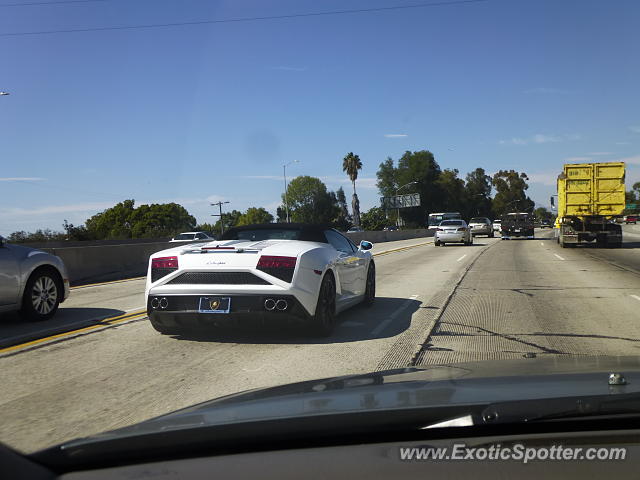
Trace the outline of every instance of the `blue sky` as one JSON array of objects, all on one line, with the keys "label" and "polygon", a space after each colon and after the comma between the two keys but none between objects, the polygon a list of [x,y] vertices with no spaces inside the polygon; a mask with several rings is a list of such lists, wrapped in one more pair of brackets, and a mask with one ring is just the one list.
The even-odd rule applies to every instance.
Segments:
[{"label": "blue sky", "polygon": [[137,203],[176,201],[183,204],[200,222],[212,220],[209,200],[227,199],[236,210],[261,205],[274,212],[283,189],[282,163],[300,160],[288,169],[288,175],[320,176],[331,190],[343,186],[349,195],[351,183],[341,170],[341,158],[350,150],[360,155],[364,165],[357,185],[364,210],[379,203],[374,174],[385,157],[398,158],[406,150],[431,149],[442,168],[458,168],[463,175],[481,165],[489,172],[513,168],[530,174],[530,196],[545,206],[563,162],[627,160],[627,185],[640,180],[640,3],[633,0],[503,0],[364,13],[161,28],[14,36],[5,33],[229,19],[416,4],[424,2],[396,0],[108,0],[96,2],[0,8],[0,89],[12,94],[0,97],[0,234],[39,228],[60,229],[64,218],[76,224],[123,199],[134,198]]}]

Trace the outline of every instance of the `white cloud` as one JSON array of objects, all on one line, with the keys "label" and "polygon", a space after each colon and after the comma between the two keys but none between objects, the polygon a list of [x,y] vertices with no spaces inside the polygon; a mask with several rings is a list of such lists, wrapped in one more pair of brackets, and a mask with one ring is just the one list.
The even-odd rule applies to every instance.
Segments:
[{"label": "white cloud", "polygon": [[523,92],[526,94],[566,94],[571,93],[570,91],[556,88],[537,87],[535,88],[528,89]]},{"label": "white cloud", "polygon": [[597,156],[603,156],[612,155],[615,153],[613,152],[589,152],[588,155]]},{"label": "white cloud", "polygon": [[0,215],[5,215],[9,217],[14,217],[38,215],[44,215],[60,213],[87,212],[102,210],[113,206],[114,202],[90,202],[88,203],[62,205],[52,205],[41,207],[29,208],[6,208],[0,209]]},{"label": "white cloud", "polygon": [[640,133],[640,125],[636,125],[632,126],[629,126],[629,130],[635,133]]},{"label": "white cloud", "polygon": [[36,177],[0,177],[0,182],[4,182],[23,181],[42,181],[46,180],[44,178]]},{"label": "white cloud", "polygon": [[406,134],[384,134],[384,137],[387,138],[401,138],[408,137],[408,135]]},{"label": "white cloud", "polygon": [[544,172],[538,173],[527,174],[528,178],[531,183],[537,183],[549,186],[555,186],[558,174],[557,172]]},{"label": "white cloud", "polygon": [[552,143],[567,141],[575,141],[581,139],[581,135],[577,134],[563,134],[559,135],[539,134],[532,135],[534,136],[524,138],[514,137],[507,140],[499,140],[498,144],[505,145],[509,144],[514,145],[525,145],[533,143],[537,144]]},{"label": "white cloud", "polygon": [[578,156],[574,157],[569,157],[564,159],[564,161],[569,162],[588,162],[592,160],[592,158],[591,157],[581,156]]}]

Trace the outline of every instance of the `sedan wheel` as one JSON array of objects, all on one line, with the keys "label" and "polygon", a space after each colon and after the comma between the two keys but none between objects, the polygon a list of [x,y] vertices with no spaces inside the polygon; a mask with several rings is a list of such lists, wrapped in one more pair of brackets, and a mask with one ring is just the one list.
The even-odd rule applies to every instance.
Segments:
[{"label": "sedan wheel", "polygon": [[329,273],[323,278],[320,289],[315,314],[312,320],[312,328],[315,335],[325,337],[330,335],[333,331],[335,323],[335,316],[336,294],[335,286],[333,278]]},{"label": "sedan wheel", "polygon": [[26,284],[21,312],[27,319],[39,321],[51,318],[57,311],[60,301],[62,292],[62,288],[58,280],[53,273],[47,271],[34,274]]}]

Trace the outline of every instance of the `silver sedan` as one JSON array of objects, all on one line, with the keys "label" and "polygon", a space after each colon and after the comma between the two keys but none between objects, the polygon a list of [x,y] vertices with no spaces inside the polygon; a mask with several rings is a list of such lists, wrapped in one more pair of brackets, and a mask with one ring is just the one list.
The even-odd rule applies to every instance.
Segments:
[{"label": "silver sedan", "polygon": [[0,236],[0,313],[10,311],[19,311],[24,318],[31,320],[46,320],[52,317],[56,312],[60,303],[64,301],[69,295],[69,281],[66,269],[62,260],[58,257],[36,249],[19,245],[8,244],[4,238]]},{"label": "silver sedan", "polygon": [[434,245],[437,246],[445,245],[447,243],[463,243],[466,245],[473,245],[473,236],[470,229],[464,220],[445,220],[440,223],[434,234]]}]

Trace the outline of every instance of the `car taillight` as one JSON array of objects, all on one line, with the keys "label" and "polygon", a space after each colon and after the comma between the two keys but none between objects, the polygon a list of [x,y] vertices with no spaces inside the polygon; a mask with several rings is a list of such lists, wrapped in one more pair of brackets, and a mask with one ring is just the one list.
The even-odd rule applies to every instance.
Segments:
[{"label": "car taillight", "polygon": [[445,230],[441,228],[437,228],[436,231],[443,231]]},{"label": "car taillight", "polygon": [[458,231],[460,232],[461,230],[462,232],[466,231],[466,228],[465,227],[461,227],[456,230]]},{"label": "car taillight", "polygon": [[282,280],[290,283],[292,280],[297,258],[296,257],[274,256],[268,256],[264,255],[260,257],[257,265],[257,269]]},{"label": "car taillight", "polygon": [[172,256],[170,257],[162,257],[152,258],[151,263],[151,276],[152,282],[154,282],[178,269],[178,256]]}]

